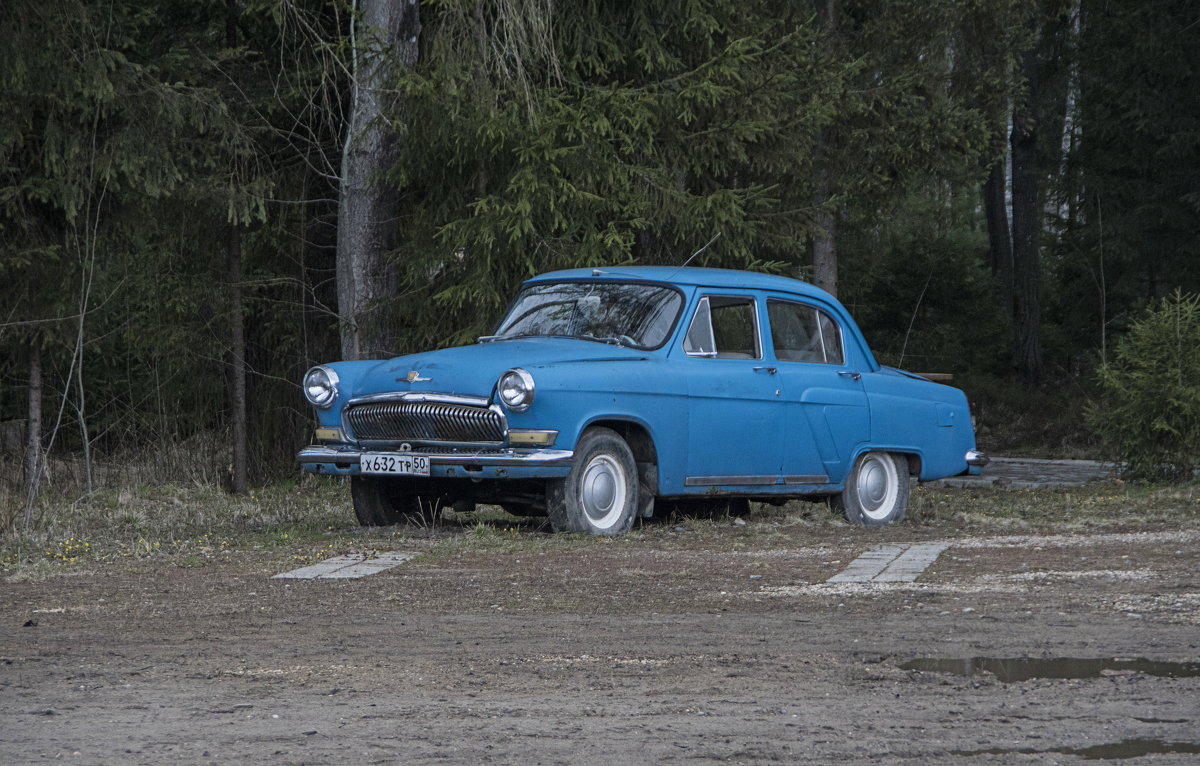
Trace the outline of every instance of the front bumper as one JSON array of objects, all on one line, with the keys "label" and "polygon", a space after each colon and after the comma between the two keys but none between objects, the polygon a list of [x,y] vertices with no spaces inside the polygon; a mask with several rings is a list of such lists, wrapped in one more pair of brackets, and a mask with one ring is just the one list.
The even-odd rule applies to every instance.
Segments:
[{"label": "front bumper", "polygon": [[[430,477],[445,478],[494,479],[563,478],[570,472],[574,451],[551,449],[507,449],[475,452],[425,453],[418,449],[413,451],[429,456],[430,464]],[[303,469],[313,473],[328,475],[353,476],[360,474],[359,459],[364,452],[383,452],[387,450],[364,450],[351,446],[333,447],[322,445],[311,445],[300,450],[297,458]]]}]

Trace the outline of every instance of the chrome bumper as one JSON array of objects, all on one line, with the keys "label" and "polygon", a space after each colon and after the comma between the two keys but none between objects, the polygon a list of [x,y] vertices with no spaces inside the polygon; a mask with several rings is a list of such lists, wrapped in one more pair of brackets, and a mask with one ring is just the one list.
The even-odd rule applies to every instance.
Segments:
[{"label": "chrome bumper", "polygon": [[974,450],[970,450],[965,455],[967,466],[981,468],[987,465],[991,461],[985,453]]},{"label": "chrome bumper", "polygon": [[[573,451],[549,449],[527,450],[507,449],[487,452],[423,453],[418,448],[417,453],[427,455],[432,466],[540,467],[569,467],[573,456]],[[300,450],[296,459],[302,464],[324,464],[357,471],[360,456],[365,452],[383,452],[387,450],[363,450],[356,447],[335,448],[318,445],[311,445]]]}]

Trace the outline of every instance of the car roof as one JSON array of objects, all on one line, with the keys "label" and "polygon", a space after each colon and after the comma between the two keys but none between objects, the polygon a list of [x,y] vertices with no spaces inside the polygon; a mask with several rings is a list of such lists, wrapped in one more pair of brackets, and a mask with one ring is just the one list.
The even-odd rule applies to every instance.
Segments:
[{"label": "car roof", "polygon": [[653,281],[679,285],[720,288],[741,288],[783,291],[831,301],[832,297],[829,293],[809,283],[787,277],[740,270],[712,268],[655,266],[617,266],[611,267],[585,268],[555,271],[539,275],[526,282],[531,283],[547,281],[595,279],[599,281],[621,279]]}]

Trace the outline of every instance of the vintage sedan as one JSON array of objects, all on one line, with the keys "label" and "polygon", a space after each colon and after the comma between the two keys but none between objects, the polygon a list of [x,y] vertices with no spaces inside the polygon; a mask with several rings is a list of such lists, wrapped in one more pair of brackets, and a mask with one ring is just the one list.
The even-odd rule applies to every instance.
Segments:
[{"label": "vintage sedan", "polygon": [[748,500],[781,503],[791,498],[825,498],[851,522],[876,527],[903,518],[911,482],[979,472],[988,459],[977,450],[967,401],[961,391],[878,363],[848,312],[833,296],[809,284],[784,277],[729,270],[661,267],[617,267],[551,272],[526,281],[495,332],[472,345],[373,361],[348,361],[313,367],[302,383],[318,419],[314,443],[298,452],[305,471],[349,477],[355,513],[363,525],[383,525],[489,502],[519,515],[547,515],[554,529],[612,536],[627,531],[636,519],[677,510],[744,509]]}]

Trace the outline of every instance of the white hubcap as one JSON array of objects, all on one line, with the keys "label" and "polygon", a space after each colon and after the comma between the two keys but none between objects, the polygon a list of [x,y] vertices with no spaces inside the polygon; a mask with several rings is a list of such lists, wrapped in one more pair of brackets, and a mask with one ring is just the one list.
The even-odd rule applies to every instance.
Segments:
[{"label": "white hubcap", "polygon": [[856,490],[863,514],[874,520],[882,520],[890,515],[895,505],[899,489],[899,477],[894,461],[884,453],[869,453],[863,457],[857,473]]},{"label": "white hubcap", "polygon": [[582,475],[580,485],[580,502],[590,524],[598,529],[608,529],[621,518],[624,508],[627,485],[625,474],[619,462],[609,455],[603,454],[594,457],[587,465]]}]

